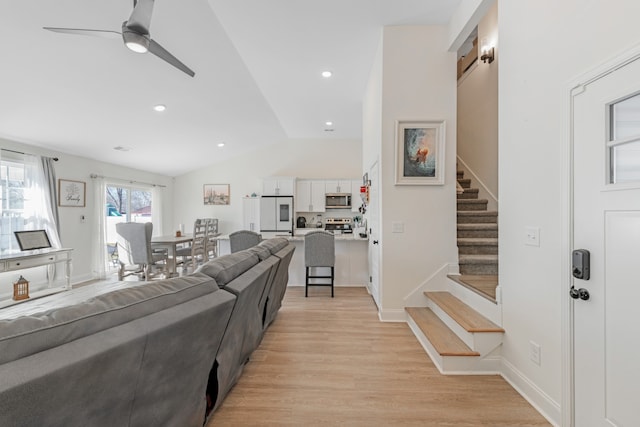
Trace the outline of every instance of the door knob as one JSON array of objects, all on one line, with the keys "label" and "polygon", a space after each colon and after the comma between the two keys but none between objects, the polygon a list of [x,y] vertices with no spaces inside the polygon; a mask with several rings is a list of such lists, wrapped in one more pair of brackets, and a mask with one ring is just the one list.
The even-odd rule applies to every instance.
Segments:
[{"label": "door knob", "polygon": [[372,243],[376,245],[380,242],[377,240],[373,240],[373,242]]},{"label": "door knob", "polygon": [[572,286],[570,290],[570,296],[574,299],[580,299],[585,301],[590,299],[590,295],[588,291],[589,290],[583,289],[585,288],[576,289]]}]

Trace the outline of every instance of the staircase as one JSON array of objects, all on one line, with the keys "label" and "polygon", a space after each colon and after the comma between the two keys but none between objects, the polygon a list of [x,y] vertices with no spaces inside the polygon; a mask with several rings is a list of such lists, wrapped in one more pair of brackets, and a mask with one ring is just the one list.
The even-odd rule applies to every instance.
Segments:
[{"label": "staircase", "polygon": [[478,198],[479,189],[471,187],[471,179],[464,179],[464,172],[458,170],[457,177],[458,181],[463,188],[463,192],[457,195],[457,243],[458,247],[460,276],[449,276],[454,280],[464,286],[495,302],[496,298],[496,288],[498,284],[498,236],[497,211],[487,211],[488,200]]},{"label": "staircase", "polygon": [[488,200],[478,198],[479,190],[471,187],[471,180],[464,178],[463,172],[458,172],[458,181],[464,190],[457,195],[457,238],[460,275],[449,275],[448,291],[424,292],[426,307],[405,307],[408,324],[442,374],[489,374],[498,372],[500,368],[500,347],[504,330],[501,326],[501,312],[496,300],[496,289],[498,282],[498,238],[497,211],[487,211]]}]

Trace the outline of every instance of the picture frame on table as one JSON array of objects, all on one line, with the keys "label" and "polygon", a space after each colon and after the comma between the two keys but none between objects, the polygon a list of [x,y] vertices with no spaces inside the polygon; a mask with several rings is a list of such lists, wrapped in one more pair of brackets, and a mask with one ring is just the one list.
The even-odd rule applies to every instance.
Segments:
[{"label": "picture frame on table", "polygon": [[52,246],[48,237],[46,230],[28,230],[26,231],[15,231],[14,234],[19,245],[21,251],[24,251],[40,249],[51,248]]},{"label": "picture frame on table", "polygon": [[203,197],[204,205],[230,205],[230,184],[203,184]]},{"label": "picture frame on table", "polygon": [[63,179],[58,179],[58,207],[86,207],[86,183],[87,182]]},{"label": "picture frame on table", "polygon": [[424,121],[396,121],[396,142],[395,146],[396,164],[395,185],[444,185],[445,155],[445,120],[426,120]]}]

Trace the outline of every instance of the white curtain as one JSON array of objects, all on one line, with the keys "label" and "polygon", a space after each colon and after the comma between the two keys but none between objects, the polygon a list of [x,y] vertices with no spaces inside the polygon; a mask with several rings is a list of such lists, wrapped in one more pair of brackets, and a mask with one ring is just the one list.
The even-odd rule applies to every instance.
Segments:
[{"label": "white curtain", "polygon": [[153,229],[153,236],[160,236],[164,235],[163,230],[163,219],[164,193],[164,187],[154,186],[152,192],[152,205],[151,210]]},{"label": "white curtain", "polygon": [[108,268],[108,257],[106,243],[106,189],[107,185],[103,177],[93,177],[94,208],[94,218],[96,218],[94,226],[94,234],[98,237],[94,240],[93,255],[93,263],[94,275],[99,279],[106,279]]},{"label": "white curtain", "polygon": [[25,186],[24,193],[24,209],[23,213],[24,225],[24,230],[36,230],[45,229],[53,248],[62,248],[58,231],[58,229],[52,209],[52,196],[49,190],[49,184],[45,174],[40,156],[24,155]]}]

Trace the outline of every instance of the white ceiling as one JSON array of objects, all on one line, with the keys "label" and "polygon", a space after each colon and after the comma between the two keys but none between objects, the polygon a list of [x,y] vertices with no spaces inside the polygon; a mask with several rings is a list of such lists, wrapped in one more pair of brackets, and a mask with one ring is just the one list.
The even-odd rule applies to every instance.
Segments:
[{"label": "white ceiling", "polygon": [[[197,73],[193,79],[156,57],[131,52],[118,40],[55,33],[43,30],[42,26],[119,30],[132,11],[132,0],[0,0],[0,137],[161,174],[176,176],[287,138],[301,139],[312,138],[360,139],[362,131],[362,98],[384,25],[446,24],[461,0],[158,0],[155,5],[150,31],[153,38]],[[152,106],[161,103],[168,107],[164,113],[154,112]],[[322,70],[331,70],[335,76],[327,80],[319,76]],[[325,132],[325,122],[333,121],[334,132]],[[113,150],[117,145],[131,148],[126,152]],[[217,148],[218,142],[226,142],[225,148]]]}]

